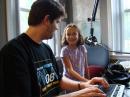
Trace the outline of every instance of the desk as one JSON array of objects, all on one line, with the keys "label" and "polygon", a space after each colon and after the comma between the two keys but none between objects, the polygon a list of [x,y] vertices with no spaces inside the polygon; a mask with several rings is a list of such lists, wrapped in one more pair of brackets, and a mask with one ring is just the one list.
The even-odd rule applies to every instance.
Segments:
[{"label": "desk", "polygon": [[130,97],[130,89],[126,89],[125,88],[123,97]]},{"label": "desk", "polygon": [[[127,71],[128,69],[129,74],[130,72],[130,61],[122,61],[118,63],[121,64]],[[130,81],[129,83],[128,86],[129,84],[128,89],[126,86],[126,89],[125,89],[123,97],[130,97]]]},{"label": "desk", "polygon": [[130,83],[129,81],[129,86],[125,88],[124,92],[123,97],[130,97]]}]

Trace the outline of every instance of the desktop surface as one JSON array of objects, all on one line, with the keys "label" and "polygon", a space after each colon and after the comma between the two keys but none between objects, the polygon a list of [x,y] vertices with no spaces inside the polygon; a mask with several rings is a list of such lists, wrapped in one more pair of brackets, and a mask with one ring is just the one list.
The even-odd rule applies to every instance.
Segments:
[{"label": "desktop surface", "polygon": [[130,83],[129,81],[128,86],[126,86],[124,92],[123,97],[130,97]]}]

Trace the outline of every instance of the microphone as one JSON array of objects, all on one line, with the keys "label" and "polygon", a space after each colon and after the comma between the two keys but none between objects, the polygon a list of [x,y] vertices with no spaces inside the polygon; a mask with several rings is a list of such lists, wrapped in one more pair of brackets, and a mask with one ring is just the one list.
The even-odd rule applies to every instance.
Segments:
[{"label": "microphone", "polygon": [[91,21],[90,36],[89,37],[85,39],[85,43],[89,45],[96,45],[98,41],[97,42],[97,38],[92,34],[94,34],[93,21],[95,21],[95,18],[96,14],[99,1],[100,0],[95,0],[93,11],[92,16],[92,18],[88,18],[88,21]]}]

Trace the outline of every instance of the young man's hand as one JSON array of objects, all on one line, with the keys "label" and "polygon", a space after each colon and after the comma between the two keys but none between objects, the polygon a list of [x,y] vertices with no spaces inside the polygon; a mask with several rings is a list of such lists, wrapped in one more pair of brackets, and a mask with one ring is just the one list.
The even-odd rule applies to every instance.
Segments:
[{"label": "young man's hand", "polygon": [[95,77],[89,80],[85,83],[86,82],[81,83],[83,82],[79,83],[81,84],[81,88],[84,88],[88,86],[89,85],[101,85],[105,88],[107,88],[105,89],[109,88],[109,84],[108,83],[104,78],[100,77]]},{"label": "young man's hand", "polygon": [[78,91],[67,94],[59,96],[57,97],[106,97],[106,94],[104,92],[94,85],[88,85],[86,88],[79,90]]}]

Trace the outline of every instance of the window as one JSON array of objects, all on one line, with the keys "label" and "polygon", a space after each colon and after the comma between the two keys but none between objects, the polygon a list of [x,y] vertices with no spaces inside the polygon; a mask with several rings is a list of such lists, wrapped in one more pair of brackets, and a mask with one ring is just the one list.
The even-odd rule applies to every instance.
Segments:
[{"label": "window", "polygon": [[123,3],[121,3],[123,7],[123,25],[122,23],[123,30],[123,35],[124,33],[123,37],[123,41],[124,39],[123,44],[124,44],[123,47],[123,51],[130,52],[130,7],[129,3],[130,5],[130,0],[122,0]]},{"label": "window", "polygon": [[112,12],[112,30],[113,36],[112,34],[113,38],[113,50],[123,52],[130,52],[130,28],[129,30],[130,26],[130,8],[129,3],[130,5],[130,0],[111,0],[112,4],[111,2]]},{"label": "window", "polygon": [[34,1],[37,1],[35,0],[19,0],[19,15],[20,29],[20,33],[26,32],[25,31],[28,27],[28,16],[31,6]]}]

